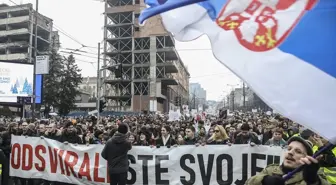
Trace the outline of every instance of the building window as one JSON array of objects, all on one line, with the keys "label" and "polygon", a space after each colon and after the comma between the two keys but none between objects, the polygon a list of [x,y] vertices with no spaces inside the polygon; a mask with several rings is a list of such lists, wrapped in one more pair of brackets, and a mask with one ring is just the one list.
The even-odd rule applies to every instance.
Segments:
[{"label": "building window", "polygon": [[136,5],[139,4],[140,4],[140,0],[136,0],[134,1]]}]

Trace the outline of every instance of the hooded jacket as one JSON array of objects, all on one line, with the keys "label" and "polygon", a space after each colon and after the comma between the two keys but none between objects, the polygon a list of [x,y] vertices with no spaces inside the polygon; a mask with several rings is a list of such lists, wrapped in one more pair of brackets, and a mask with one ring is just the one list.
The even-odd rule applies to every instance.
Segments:
[{"label": "hooded jacket", "polygon": [[132,147],[131,143],[127,140],[127,136],[128,135],[117,132],[112,138],[108,140],[101,154],[102,157],[107,160],[108,164],[109,173],[112,174],[116,174],[128,172],[129,167],[128,156],[128,152]]}]

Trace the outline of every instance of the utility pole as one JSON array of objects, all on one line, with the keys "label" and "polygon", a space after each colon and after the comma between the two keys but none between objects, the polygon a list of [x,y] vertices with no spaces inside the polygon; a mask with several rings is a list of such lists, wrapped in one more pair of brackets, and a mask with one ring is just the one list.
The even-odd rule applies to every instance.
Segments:
[{"label": "utility pole", "polygon": [[232,111],[234,111],[235,107],[234,103],[235,105],[235,98],[234,91],[231,92],[232,100]]},{"label": "utility pole", "polygon": [[196,92],[194,91],[196,91],[194,88],[193,97],[193,109],[196,109]]},{"label": "utility pole", "polygon": [[142,98],[143,92],[143,88],[141,85],[140,98],[140,114],[142,111]]},{"label": "utility pole", "polygon": [[34,55],[35,59],[33,65],[33,87],[32,108],[32,117],[33,123],[35,118],[36,98],[36,69],[37,53],[38,55],[37,46],[37,42],[38,18],[38,6],[39,0],[36,0],[35,17],[35,42]]},{"label": "utility pole", "polygon": [[244,113],[246,110],[246,95],[245,88],[245,84],[243,81],[243,105]]},{"label": "utility pole", "polygon": [[229,108],[230,103],[230,96],[228,94],[227,99],[228,110],[230,107]]},{"label": "utility pole", "polygon": [[25,114],[25,101],[21,101],[23,102],[22,108],[23,106],[22,111],[22,118],[24,119],[26,115]]},{"label": "utility pole", "polygon": [[100,43],[98,43],[98,53],[97,68],[97,93],[96,91],[97,95],[97,100],[96,104],[97,112],[97,119],[99,123],[100,115],[100,75],[101,77],[100,72]]}]

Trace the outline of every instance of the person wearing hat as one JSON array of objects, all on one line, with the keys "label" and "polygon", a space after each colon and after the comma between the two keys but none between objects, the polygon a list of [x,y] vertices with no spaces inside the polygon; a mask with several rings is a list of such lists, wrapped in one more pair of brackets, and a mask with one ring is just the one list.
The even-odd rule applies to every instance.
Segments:
[{"label": "person wearing hat", "polygon": [[[336,154],[336,148],[333,149],[324,151],[323,153],[323,157],[320,161],[320,166],[322,171],[323,170],[329,183],[333,185],[336,184],[336,162],[335,158]],[[310,130],[306,129],[301,133],[301,137],[312,142],[313,144],[313,151],[316,152],[328,144],[328,141],[322,138],[317,134]]]},{"label": "person wearing hat", "polygon": [[[288,139],[288,147],[284,154],[284,159],[282,165],[273,164],[268,166],[258,174],[252,177],[246,181],[245,185],[283,185],[287,184],[296,185],[329,185],[323,173],[321,174],[319,170],[320,167],[318,159],[321,157],[315,159],[311,157],[313,155],[312,144],[300,137],[295,136]],[[286,181],[283,180],[283,176],[294,170],[304,164],[304,168],[300,171],[294,174],[293,177]]]},{"label": "person wearing hat", "polygon": [[126,185],[129,166],[128,157],[128,151],[132,149],[132,145],[130,141],[128,141],[129,131],[128,125],[124,123],[120,123],[118,126],[117,132],[114,134],[112,138],[108,140],[102,151],[101,156],[105,159],[107,160],[110,179],[110,185]]}]

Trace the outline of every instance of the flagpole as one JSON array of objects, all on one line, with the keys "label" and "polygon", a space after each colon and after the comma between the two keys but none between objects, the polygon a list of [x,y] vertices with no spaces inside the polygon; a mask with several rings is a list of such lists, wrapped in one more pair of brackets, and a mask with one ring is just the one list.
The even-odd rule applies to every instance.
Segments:
[{"label": "flagpole", "polygon": [[[331,143],[329,143],[321,149],[316,152],[312,157],[315,158],[322,154],[324,152],[328,150],[330,150],[336,147],[336,145]],[[302,170],[305,166],[306,165],[303,165],[297,168],[293,171],[287,174],[283,179],[286,181],[293,177],[294,174]]]}]

